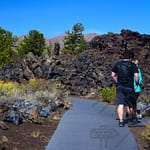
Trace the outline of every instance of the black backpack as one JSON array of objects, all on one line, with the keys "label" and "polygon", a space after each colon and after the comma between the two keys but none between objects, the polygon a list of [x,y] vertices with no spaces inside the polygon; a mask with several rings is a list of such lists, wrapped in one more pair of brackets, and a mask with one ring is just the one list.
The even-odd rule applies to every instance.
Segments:
[{"label": "black backpack", "polygon": [[131,62],[127,61],[123,61],[119,63],[118,63],[117,67],[118,65],[118,79],[119,83],[126,84],[130,82],[131,80],[132,82],[133,75],[132,66]]}]

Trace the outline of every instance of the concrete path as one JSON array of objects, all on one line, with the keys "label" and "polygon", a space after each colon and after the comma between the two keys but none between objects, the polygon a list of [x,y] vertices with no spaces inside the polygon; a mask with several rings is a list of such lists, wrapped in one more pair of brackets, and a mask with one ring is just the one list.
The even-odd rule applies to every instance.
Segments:
[{"label": "concrete path", "polygon": [[51,139],[46,148],[46,150],[139,150],[136,142],[128,127],[127,126],[123,127],[119,127],[118,125],[118,121],[116,119],[115,110],[113,106],[108,106],[107,104],[99,102],[92,100],[85,100],[77,98],[70,98],[73,104],[73,107],[65,113],[60,122],[54,134]]}]

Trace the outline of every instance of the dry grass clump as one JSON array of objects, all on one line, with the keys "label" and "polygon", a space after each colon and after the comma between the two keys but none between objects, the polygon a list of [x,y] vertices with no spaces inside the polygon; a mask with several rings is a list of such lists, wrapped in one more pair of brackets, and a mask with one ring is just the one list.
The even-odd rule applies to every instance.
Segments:
[{"label": "dry grass clump", "polygon": [[67,99],[68,93],[59,82],[52,82],[48,80],[40,79],[31,79],[26,83],[22,84],[15,82],[8,82],[0,81],[0,100],[3,101],[8,101],[12,102],[16,100],[23,99],[24,99],[33,103],[36,103],[40,101],[44,101],[46,100],[50,101],[58,99],[58,97],[62,96],[60,97],[63,99]]}]

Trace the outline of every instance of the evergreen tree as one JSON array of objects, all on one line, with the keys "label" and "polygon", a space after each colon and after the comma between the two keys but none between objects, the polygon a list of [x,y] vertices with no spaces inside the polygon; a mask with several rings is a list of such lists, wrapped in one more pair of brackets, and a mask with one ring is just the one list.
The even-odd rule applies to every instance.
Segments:
[{"label": "evergreen tree", "polygon": [[86,46],[86,42],[84,38],[84,35],[82,33],[84,30],[84,28],[82,24],[81,23],[77,23],[73,26],[72,31],[66,31],[66,35],[64,41],[64,47],[62,51],[63,53],[78,54],[83,51],[84,51],[84,50]]},{"label": "evergreen tree", "polygon": [[11,57],[12,57],[13,54],[14,56],[15,51],[13,51],[12,47],[13,47],[15,42],[17,38],[14,36],[13,36],[11,32],[4,29],[0,27],[0,67],[4,66],[6,63],[11,62],[13,61]]},{"label": "evergreen tree", "polygon": [[24,40],[23,41],[18,48],[18,51],[19,55],[23,56],[27,54],[29,52],[33,52],[34,55],[41,56],[46,47],[44,35],[38,31],[36,30],[30,30],[28,35],[26,36],[24,36]]}]

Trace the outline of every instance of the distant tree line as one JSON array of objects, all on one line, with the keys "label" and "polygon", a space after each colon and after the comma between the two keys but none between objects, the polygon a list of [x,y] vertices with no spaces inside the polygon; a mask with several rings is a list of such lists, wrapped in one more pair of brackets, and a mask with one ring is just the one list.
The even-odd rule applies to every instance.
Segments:
[{"label": "distant tree line", "polygon": [[[28,34],[25,36],[24,37],[20,44],[16,45],[18,38],[17,36],[13,36],[12,32],[6,30],[1,27],[0,28],[0,67],[2,67],[6,64],[10,62],[14,62],[16,57],[22,57],[26,55],[30,52],[31,52],[35,55],[39,56],[48,55],[50,56],[52,51],[52,47],[51,43],[48,45],[46,45],[46,39],[44,38],[44,34],[43,34],[36,30],[30,30]],[[82,33],[84,30],[82,23],[76,23],[72,28],[72,30],[70,31],[66,31],[66,35],[64,41],[64,48],[62,49],[62,53],[64,54],[68,53],[73,54],[78,54],[84,50],[86,46],[86,43],[84,37]]]}]

